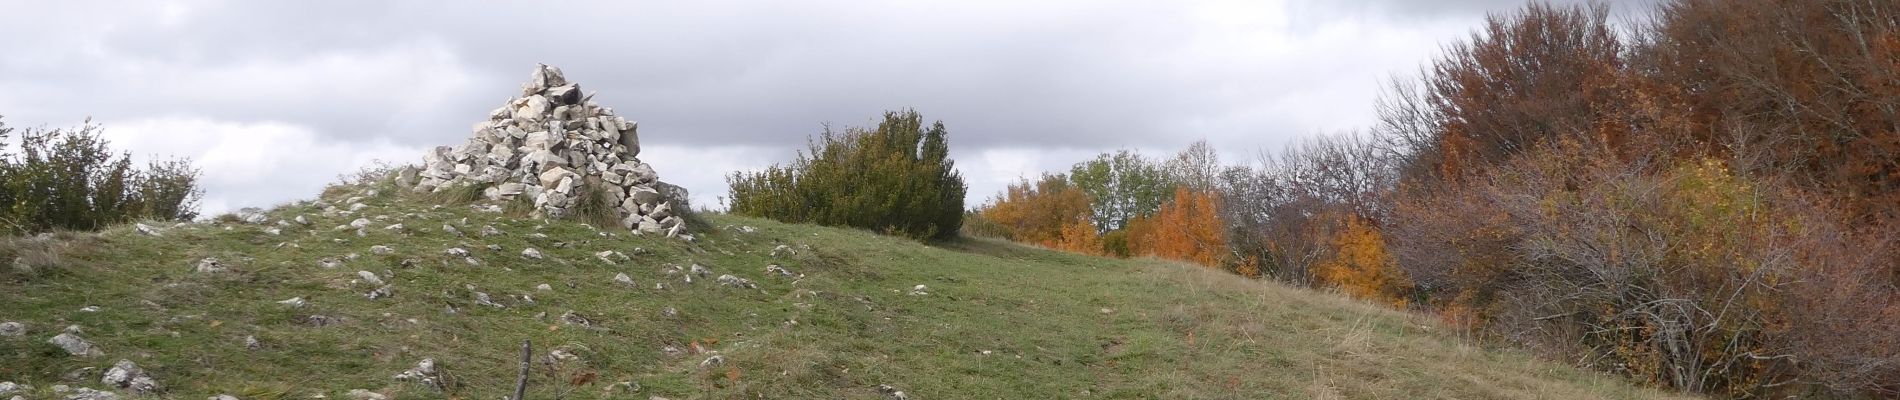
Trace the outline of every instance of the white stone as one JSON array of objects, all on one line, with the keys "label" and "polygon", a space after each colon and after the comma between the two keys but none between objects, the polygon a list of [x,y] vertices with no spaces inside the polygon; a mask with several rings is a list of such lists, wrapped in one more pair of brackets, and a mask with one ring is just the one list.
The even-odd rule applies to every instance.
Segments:
[{"label": "white stone", "polygon": [[209,257],[202,259],[195,265],[194,270],[199,273],[214,273],[226,271],[226,269],[218,259],[214,257]]},{"label": "white stone", "polygon": [[620,285],[629,286],[637,286],[637,283],[628,275],[624,273],[617,273],[615,277],[613,278],[613,282]]},{"label": "white stone", "polygon": [[373,286],[381,286],[385,284],[384,281],[372,272],[359,270],[357,274],[363,282]]},{"label": "white stone", "polygon": [[525,248],[521,253],[522,256],[529,259],[541,259],[545,256],[538,250],[534,248],[530,247],[531,248]]},{"label": "white stone", "polygon": [[47,341],[61,348],[73,356],[88,357],[102,356],[105,354],[91,343],[80,337],[75,334],[69,333],[60,333]]},{"label": "white stone", "polygon": [[[25,325],[21,323],[12,321],[7,321],[5,322],[0,322],[0,337],[20,337],[25,335],[26,331]],[[4,394],[4,392],[0,392],[0,394]]]}]

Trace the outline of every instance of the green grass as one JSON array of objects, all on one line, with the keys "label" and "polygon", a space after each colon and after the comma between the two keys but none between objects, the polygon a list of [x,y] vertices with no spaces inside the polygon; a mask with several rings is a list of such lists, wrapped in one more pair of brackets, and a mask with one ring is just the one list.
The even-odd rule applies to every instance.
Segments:
[{"label": "green grass", "polygon": [[[934,247],[864,232],[718,215],[707,216],[717,226],[757,228],[703,233],[695,243],[617,233],[608,238],[577,222],[534,220],[400,198],[384,190],[358,215],[325,217],[311,205],[291,205],[269,211],[274,220],[304,215],[314,223],[270,235],[259,225],[215,223],[168,229],[162,237],[141,236],[124,226],[98,235],[59,235],[60,247],[14,239],[0,253],[31,255],[27,267],[0,274],[0,319],[28,324],[28,336],[0,339],[0,380],[31,384],[44,394],[53,384],[98,387],[98,375],[114,361],[130,358],[166,386],[165,398],[201,398],[225,392],[246,399],[344,397],[352,389],[376,390],[393,398],[500,398],[513,389],[522,339],[537,346],[529,398],[881,398],[876,386],[886,383],[919,398],[1650,398],[1670,396],[1598,374],[1534,359],[1521,352],[1469,346],[1431,320],[1334,296],[1245,279],[1167,261],[1088,258],[988,240],[967,240]],[[723,288],[708,278],[688,284],[662,273],[664,266],[695,264],[758,282],[760,289]],[[426,357],[435,359],[452,381],[448,394],[391,378]],[[107,356],[72,358],[44,341],[68,325],[77,325]],[[395,297],[373,300],[362,296],[374,288],[352,283],[358,270],[372,271],[393,285]],[[332,229],[358,217],[377,218],[365,237]],[[191,271],[197,259],[218,256],[232,270],[208,274]],[[464,247],[484,263],[476,267],[442,253],[449,247]],[[596,322],[592,328],[565,324],[558,317],[572,310]],[[720,367],[699,367],[711,353],[691,354],[694,343],[726,358]],[[628,253],[633,260],[609,264],[593,257],[603,249]],[[806,276],[795,280],[765,274],[769,262]],[[318,259],[360,254],[340,268],[322,269]],[[470,285],[508,307],[475,305]],[[606,391],[611,382],[638,382],[637,395]],[[303,323],[314,313],[340,320],[322,328]],[[574,360],[547,362],[552,348],[578,355]],[[484,239],[475,233],[492,224],[508,235]],[[635,278],[638,289],[613,284],[616,272]],[[798,249],[796,256],[770,256],[779,243]],[[86,367],[98,368],[73,383],[61,377]],[[525,246],[545,252],[543,261],[519,256]],[[309,301],[302,309],[277,303],[293,296]],[[372,245],[392,245],[394,255],[371,255]],[[440,230],[445,222],[470,235],[462,238]],[[408,234],[382,230],[394,222],[406,225]],[[686,349],[690,354],[669,357],[664,346]],[[929,295],[907,295],[918,284],[928,285]],[[333,203],[352,194],[340,189],[328,195]],[[245,337],[255,336],[263,347],[248,350]]]}]

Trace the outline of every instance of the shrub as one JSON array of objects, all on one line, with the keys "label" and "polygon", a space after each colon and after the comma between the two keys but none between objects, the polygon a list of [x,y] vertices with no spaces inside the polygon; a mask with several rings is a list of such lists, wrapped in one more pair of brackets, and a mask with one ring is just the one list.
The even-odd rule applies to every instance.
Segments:
[{"label": "shrub", "polygon": [[873,129],[851,128],[840,134],[828,129],[789,165],[769,167],[763,171],[734,173],[728,177],[731,213],[769,218],[787,222],[857,227],[919,239],[948,239],[956,236],[963,222],[963,200],[967,187],[948,156],[947,131],[940,121],[925,128],[917,111],[886,111],[883,121]]},{"label": "shrub", "polygon": [[[985,219],[998,225],[1006,239],[1053,248],[1076,251],[1093,254],[1101,251],[1093,225],[1081,230],[1077,224],[1088,224],[1092,214],[1089,196],[1061,174],[1045,175],[1035,183],[1026,180],[1010,185],[979,210]],[[1087,250],[1073,247],[1090,241],[1099,245]]]},{"label": "shrub", "polygon": [[[0,143],[0,207],[0,229],[12,234],[44,232],[56,229],[95,230],[114,224],[141,219],[184,220],[196,217],[196,202],[202,193],[197,181],[200,172],[185,160],[152,161],[142,169],[135,167],[127,153],[115,154],[101,136],[101,129],[89,121],[77,129],[27,129],[20,131],[18,152],[6,152]],[[13,129],[0,125],[0,142],[9,143]]]}]

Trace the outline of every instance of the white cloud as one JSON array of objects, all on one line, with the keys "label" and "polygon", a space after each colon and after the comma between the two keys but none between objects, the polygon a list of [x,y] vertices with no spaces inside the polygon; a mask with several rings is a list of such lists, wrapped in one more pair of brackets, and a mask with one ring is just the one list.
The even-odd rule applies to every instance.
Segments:
[{"label": "white cloud", "polygon": [[[1158,158],[1204,138],[1235,161],[1303,135],[1368,126],[1380,84],[1391,74],[1409,74],[1447,42],[1462,39],[1490,9],[1514,6],[1514,0],[1466,0],[1446,5],[1388,0],[1317,2],[1219,0],[1187,2],[1104,1],[1022,2],[985,1],[615,2],[441,4],[367,1],[316,4],[207,0],[107,3],[83,1],[10,3],[0,15],[0,37],[21,38],[0,54],[0,113],[14,126],[67,126],[95,116],[122,150],[193,157],[207,172],[207,212],[311,197],[325,183],[374,159],[414,162],[424,147],[462,143],[472,123],[512,96],[534,62],[555,63],[619,114],[641,121],[644,154],[665,180],[690,188],[698,205],[716,206],[727,173],[788,161],[820,124],[865,125],[882,110],[914,106],[927,118],[944,120],[973,206],[1017,179],[1066,169],[1102,151],[1133,147]],[[545,31],[494,28],[525,23]]]},{"label": "white cloud", "polygon": [[308,127],[278,122],[233,122],[194,118],[160,118],[119,122],[103,121],[105,136],[115,149],[128,150],[144,158],[188,157],[203,171],[202,182],[206,192],[202,212],[206,216],[248,206],[264,206],[296,199],[314,198],[324,185],[335,181],[340,174],[357,170],[378,161],[408,161],[419,157],[423,148],[396,145],[387,140],[349,142],[324,138]]}]

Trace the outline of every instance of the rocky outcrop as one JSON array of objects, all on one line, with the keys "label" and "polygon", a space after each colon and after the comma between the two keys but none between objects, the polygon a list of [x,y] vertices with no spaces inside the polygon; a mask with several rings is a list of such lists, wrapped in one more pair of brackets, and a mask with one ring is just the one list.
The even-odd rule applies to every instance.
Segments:
[{"label": "rocky outcrop", "polygon": [[473,136],[466,144],[454,147],[438,147],[426,154],[414,189],[420,191],[443,191],[471,185],[480,187],[485,197],[492,200],[532,199],[538,217],[561,217],[573,213],[589,195],[613,207],[621,226],[637,233],[676,236],[685,232],[685,221],[677,215],[682,189],[661,183],[653,167],[639,160],[640,146],[635,123],[594,102],[594,94],[584,94],[578,84],[569,82],[558,68],[538,65],[520,95],[490,113],[486,119],[474,125]]}]

